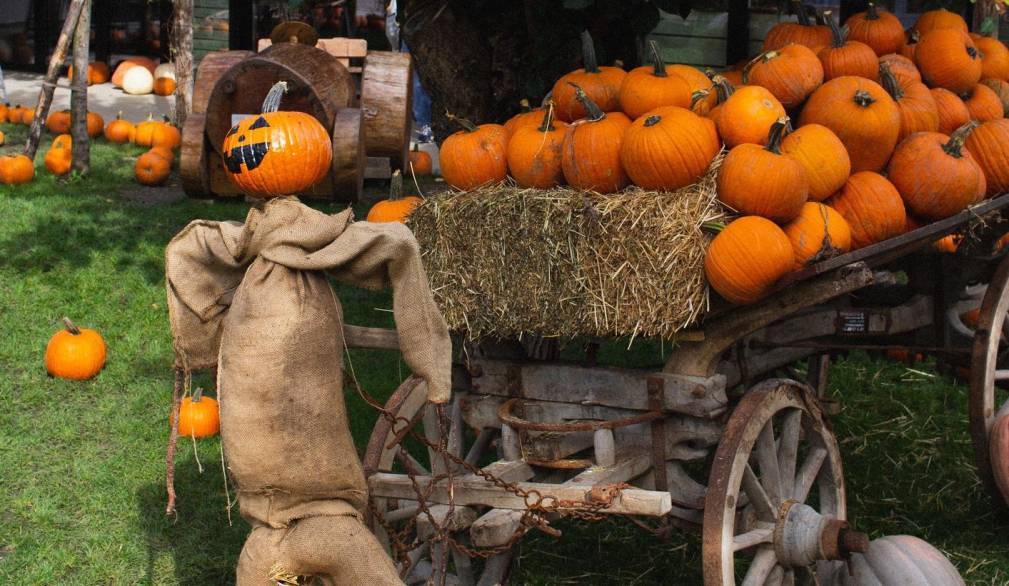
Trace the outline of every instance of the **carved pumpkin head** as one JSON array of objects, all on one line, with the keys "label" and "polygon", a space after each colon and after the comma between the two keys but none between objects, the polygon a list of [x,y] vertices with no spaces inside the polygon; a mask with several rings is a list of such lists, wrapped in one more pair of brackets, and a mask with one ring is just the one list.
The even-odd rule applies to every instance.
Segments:
[{"label": "carved pumpkin head", "polygon": [[322,179],[330,169],[332,158],[332,144],[328,132],[313,116],[300,112],[278,111],[280,100],[287,88],[286,82],[278,82],[270,90],[264,102],[261,114],[244,119],[230,130],[225,139],[223,147],[224,164],[229,178],[248,195],[263,198],[294,194],[304,191]]}]

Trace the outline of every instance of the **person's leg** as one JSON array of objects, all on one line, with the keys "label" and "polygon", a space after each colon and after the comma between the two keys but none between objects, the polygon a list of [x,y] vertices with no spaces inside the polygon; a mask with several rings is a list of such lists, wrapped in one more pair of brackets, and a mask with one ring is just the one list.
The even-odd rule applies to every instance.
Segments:
[{"label": "person's leg", "polygon": [[278,562],[282,563],[280,543],[287,530],[261,526],[253,528],[246,541],[240,556],[236,570],[236,586],[276,586],[277,582],[271,579],[271,572]]}]

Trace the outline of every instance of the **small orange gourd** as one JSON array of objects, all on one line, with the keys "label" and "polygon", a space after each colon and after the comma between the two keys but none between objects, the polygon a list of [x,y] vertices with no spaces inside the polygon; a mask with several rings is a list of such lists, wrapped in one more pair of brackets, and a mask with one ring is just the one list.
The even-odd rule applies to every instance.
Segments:
[{"label": "small orange gourd", "polygon": [[121,144],[130,142],[131,133],[135,133],[135,125],[128,121],[122,118],[122,112],[119,112],[114,120],[109,123],[105,129],[104,134],[105,138],[111,142]]},{"label": "small orange gourd", "polygon": [[394,222],[404,223],[410,214],[424,200],[417,196],[403,196],[403,178],[401,172],[397,169],[391,178],[390,197],[386,200],[380,201],[373,205],[367,216],[367,221],[379,223]]},{"label": "small orange gourd", "polygon": [[415,142],[412,149],[408,154],[408,160],[411,168],[414,175],[419,176],[426,176],[431,174],[433,169],[433,162],[429,153],[419,150],[418,143]]},{"label": "small orange gourd", "polygon": [[78,328],[68,318],[64,318],[64,329],[57,332],[50,338],[46,348],[44,360],[47,371],[52,376],[74,380],[85,380],[95,377],[105,364],[107,350],[105,342],[97,331],[86,328]]}]

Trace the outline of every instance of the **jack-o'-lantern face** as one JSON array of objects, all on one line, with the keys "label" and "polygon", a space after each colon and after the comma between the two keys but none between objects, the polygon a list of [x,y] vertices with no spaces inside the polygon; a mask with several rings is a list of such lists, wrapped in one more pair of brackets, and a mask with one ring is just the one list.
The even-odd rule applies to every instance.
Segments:
[{"label": "jack-o'-lantern face", "polygon": [[262,113],[245,119],[231,129],[225,137],[223,148],[223,160],[228,176],[242,191],[251,196],[266,198],[303,192],[321,180],[330,170],[332,159],[331,138],[322,125],[313,117],[305,113],[277,111],[280,99],[287,86],[283,81],[273,87],[265,100]]}]

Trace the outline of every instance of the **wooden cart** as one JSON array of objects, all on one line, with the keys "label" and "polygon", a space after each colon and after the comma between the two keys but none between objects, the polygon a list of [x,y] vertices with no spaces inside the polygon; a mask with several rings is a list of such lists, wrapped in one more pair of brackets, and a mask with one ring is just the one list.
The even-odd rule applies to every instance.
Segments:
[{"label": "wooden cart", "polygon": [[[649,518],[659,528],[680,527],[702,532],[705,585],[735,585],[739,567],[746,567],[741,584],[831,583],[838,563],[869,546],[867,537],[848,527],[841,454],[824,414],[823,399],[828,352],[856,348],[886,348],[896,343],[922,347],[944,358],[942,363],[971,369],[971,427],[982,477],[991,475],[986,434],[997,405],[994,382],[1009,379],[1009,365],[1004,364],[1009,290],[1009,257],[958,255],[955,262],[927,252],[935,239],[968,228],[988,244],[1008,229],[997,212],[1009,205],[1007,194],[958,215],[802,270],[760,304],[712,312],[698,330],[684,333],[662,368],[636,370],[598,366],[591,351],[577,362],[532,355],[522,344],[467,344],[453,373],[453,399],[441,412],[426,404],[425,383],[411,377],[392,395],[372,433],[364,461],[372,498],[372,528],[400,559],[408,583],[499,584],[506,580],[516,542],[531,527],[550,532],[549,520],[559,515],[592,518],[612,514]],[[395,332],[347,326],[347,341],[350,346],[397,348]],[[810,382],[773,377],[784,366],[809,358]],[[984,297],[977,331],[966,329],[957,316]],[[738,400],[729,400],[730,389],[747,389]],[[907,283],[894,277],[906,271]]]}]

